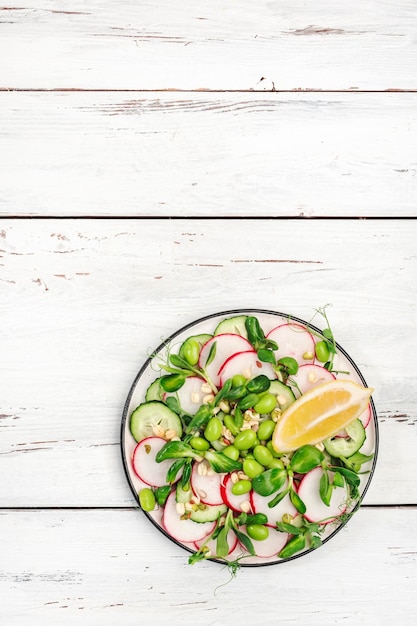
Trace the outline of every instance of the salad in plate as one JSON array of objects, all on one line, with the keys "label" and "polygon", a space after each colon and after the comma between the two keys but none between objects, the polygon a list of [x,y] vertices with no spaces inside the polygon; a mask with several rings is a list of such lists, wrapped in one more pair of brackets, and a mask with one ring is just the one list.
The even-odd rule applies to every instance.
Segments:
[{"label": "salad in plate", "polygon": [[189,564],[208,559],[225,563],[231,568],[281,563],[310,552],[332,537],[358,509],[371,479],[376,460],[378,434],[375,407],[361,372],[335,339],[324,307],[318,310],[327,326],[322,330],[297,318],[274,312],[255,309],[223,312],[200,319],[174,334],[151,355],[138,374],[127,399],[122,422],[122,452],[127,477],[139,505],[152,522],[167,536],[190,552]]}]

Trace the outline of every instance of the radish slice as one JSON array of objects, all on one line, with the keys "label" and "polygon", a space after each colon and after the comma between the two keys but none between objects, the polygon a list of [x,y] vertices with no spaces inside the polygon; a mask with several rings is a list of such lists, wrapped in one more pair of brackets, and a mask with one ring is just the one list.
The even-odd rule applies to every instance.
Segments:
[{"label": "radish slice", "polygon": [[372,413],[371,410],[371,405],[369,404],[367,408],[359,417],[360,421],[361,420],[364,427],[365,429],[369,425],[371,418]]},{"label": "radish slice", "polygon": [[193,415],[197,411],[203,400],[203,398],[206,394],[201,391],[201,387],[206,381],[200,377],[194,376],[186,378],[183,386],[175,393],[168,393],[164,395],[164,401],[169,396],[177,397],[179,403],[183,411],[188,414]]},{"label": "radish slice", "polygon": [[309,390],[321,384],[336,379],[335,375],[322,366],[314,364],[309,364],[300,366],[296,375],[290,377],[291,381],[294,381],[295,384],[290,386],[297,397]]},{"label": "radish slice", "polygon": [[278,522],[282,521],[282,515],[287,514],[293,516],[297,515],[297,511],[292,503],[288,494],[275,506],[271,508],[267,504],[273,499],[274,495],[268,496],[269,497],[262,496],[253,491],[251,493],[251,500],[252,508],[254,513],[264,513],[268,518],[268,526],[275,526],[277,521]]},{"label": "radish slice", "polygon": [[[273,329],[267,334],[267,338],[275,341],[278,345],[278,349],[275,353],[277,359],[288,356],[293,358],[297,361],[299,365],[308,363],[310,364],[314,361],[315,347],[315,341],[313,336],[307,331],[305,327],[300,324],[294,323],[287,323],[279,326]],[[303,358],[307,354],[311,354],[312,358]]]},{"label": "radish slice", "polygon": [[237,374],[243,375],[247,378],[250,379],[261,374],[265,375],[271,379],[276,379],[275,373],[271,364],[259,361],[256,351],[252,350],[247,350],[232,355],[223,363],[219,371],[220,385],[223,386],[225,381]]},{"label": "radish slice", "polygon": [[[331,523],[339,516],[346,511],[349,494],[346,487],[334,487],[329,507],[323,503],[319,495],[320,482],[323,472],[322,467],[317,467],[312,470],[303,477],[298,490],[298,494],[306,506],[306,511],[305,515],[306,519],[312,522],[319,522],[325,524]],[[332,472],[328,472],[332,476]]]},{"label": "radish slice", "polygon": [[[209,539],[206,544],[204,539],[195,542],[195,546],[198,550],[204,543],[210,551],[212,556],[215,557],[217,556],[216,550],[217,550],[217,539]],[[236,549],[238,542],[237,536],[235,534],[231,529],[227,535],[227,542],[229,547],[228,556]]]},{"label": "radish slice", "polygon": [[[150,486],[156,487],[160,487],[167,484],[166,476],[169,469],[175,461],[175,459],[168,459],[159,463],[156,462],[155,458],[157,454],[167,442],[165,439],[158,437],[149,437],[142,440],[135,448],[133,453],[132,464],[134,470],[139,479]],[[181,475],[179,471],[178,477]]]},{"label": "radish slice", "polygon": [[250,503],[250,493],[245,494],[237,496],[233,494],[231,490],[233,486],[233,484],[230,473],[224,477],[221,486],[221,493],[223,502],[230,508],[234,511],[239,513],[243,512],[241,507],[242,503]]},{"label": "radish slice", "polygon": [[[250,538],[255,550],[256,556],[265,558],[277,556],[286,544],[288,540],[288,534],[274,529],[270,529],[268,538],[261,541]],[[247,535],[246,527],[244,526],[240,529]]]},{"label": "radish slice", "polygon": [[[221,366],[230,356],[238,352],[253,349],[248,340],[241,336],[229,333],[214,336],[203,345],[200,352],[199,363],[199,367],[204,369],[216,387],[220,386],[220,377],[218,373]],[[215,349],[215,355],[210,364],[206,366],[206,363],[212,348]],[[214,343],[216,347],[213,348]]]},{"label": "radish slice", "polygon": [[224,503],[221,493],[221,484],[224,474],[216,473],[203,475],[199,474],[198,469],[200,467],[200,463],[194,462],[191,477],[191,486],[194,493],[204,503],[210,505],[219,505]]},{"label": "radish slice", "polygon": [[182,519],[178,513],[176,507],[176,496],[174,490],[168,497],[166,501],[162,520],[165,530],[175,539],[180,542],[195,542],[201,540],[212,532],[216,526],[216,522],[208,522],[198,523],[188,519]]}]

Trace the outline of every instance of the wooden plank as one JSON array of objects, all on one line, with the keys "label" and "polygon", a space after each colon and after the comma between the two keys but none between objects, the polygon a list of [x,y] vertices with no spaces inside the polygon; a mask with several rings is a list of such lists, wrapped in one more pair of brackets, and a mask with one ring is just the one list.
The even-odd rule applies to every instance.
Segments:
[{"label": "wooden plank", "polygon": [[90,0],[87,5],[81,0],[56,3],[43,0],[30,0],[23,5],[11,1],[0,9],[0,59],[8,59],[0,67],[0,87],[7,89],[20,88],[145,89],[278,90],[363,90],[416,89],[417,45],[415,35],[417,24],[416,6],[412,0],[387,0],[382,3],[356,1],[348,4],[326,0],[309,3],[288,0],[279,2],[241,0],[238,5],[215,0],[209,3],[199,0],[185,1],[178,5],[166,0],[138,2],[127,0],[115,3],[110,0]]},{"label": "wooden plank", "polygon": [[281,94],[191,94],[65,93],[2,93],[0,97],[1,188],[0,215],[119,216],[307,216],[415,216],[417,197],[415,148],[417,135],[417,120],[414,114],[417,94],[357,94],[353,95]]},{"label": "wooden plank", "polygon": [[[163,536],[137,511],[93,511],[1,511],[0,516],[1,541],[0,590],[2,599],[1,614],[5,622],[14,626],[41,624],[48,620],[61,624],[99,623],[104,625],[118,623],[152,623],[156,615],[172,624],[209,626],[238,620],[259,625],[259,609],[262,604],[262,624],[274,625],[279,614],[280,624],[336,624],[389,625],[394,605],[398,623],[413,624],[417,615],[417,608],[414,600],[417,581],[416,556],[417,531],[414,508],[404,510],[377,508],[362,510],[329,542],[315,552],[294,561],[264,569],[254,568],[241,569],[233,580],[224,566],[209,562],[187,565],[188,554]],[[279,600],[276,593],[265,592],[265,573],[268,590],[281,589]],[[242,588],[251,590],[242,607]],[[282,586],[282,576],[298,583]]]},{"label": "wooden plank", "polygon": [[0,285],[1,341],[0,502],[5,506],[122,506],[134,503],[123,473],[119,445],[119,433],[123,405],[134,377],[150,351],[177,329],[207,314],[245,307],[277,310],[310,320],[316,308],[331,302],[329,313],[336,337],[360,367],[368,383],[373,386],[381,433],[378,468],[365,503],[416,503],[417,488],[415,467],[416,387],[416,259],[415,248],[417,221],[409,220],[32,220],[2,220],[0,224]]}]

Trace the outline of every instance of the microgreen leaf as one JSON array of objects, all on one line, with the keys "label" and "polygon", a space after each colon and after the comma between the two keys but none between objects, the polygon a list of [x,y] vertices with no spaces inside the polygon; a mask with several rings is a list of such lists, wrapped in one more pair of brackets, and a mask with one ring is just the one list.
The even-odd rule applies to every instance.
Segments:
[{"label": "microgreen leaf", "polygon": [[257,351],[257,353],[258,359],[262,362],[270,363],[274,365],[276,365],[276,358],[273,352],[270,350],[266,348],[262,348]]},{"label": "microgreen leaf", "polygon": [[164,391],[169,392],[174,392],[181,388],[184,385],[186,377],[182,374],[169,374],[160,378],[160,384]]},{"label": "microgreen leaf", "polygon": [[292,538],[281,551],[278,555],[280,558],[284,559],[288,558],[292,556],[301,550],[305,548],[306,544],[306,537],[302,534],[301,535],[297,535]]},{"label": "microgreen leaf", "polygon": [[211,347],[206,361],[205,366],[206,367],[212,363],[215,357],[217,349],[217,341],[214,341]]},{"label": "microgreen leaf", "polygon": [[220,452],[212,450],[207,450],[204,454],[205,459],[208,461],[212,469],[217,473],[227,473],[240,470],[242,467],[241,463],[233,460],[228,457]]},{"label": "microgreen leaf", "polygon": [[263,496],[268,496],[282,488],[287,479],[287,473],[285,469],[277,468],[272,468],[266,470],[257,476],[252,481],[252,487],[255,492]]},{"label": "microgreen leaf", "polygon": [[300,497],[294,490],[295,489],[290,489],[289,494],[292,503],[299,513],[304,514],[306,511],[306,506],[305,504]]},{"label": "microgreen leaf", "polygon": [[250,555],[254,556],[256,555],[254,547],[252,542],[248,536],[240,531],[236,528],[232,528],[235,533],[238,539]]},{"label": "microgreen leaf", "polygon": [[200,407],[192,418],[185,431],[189,434],[193,432],[193,430],[197,430],[206,424],[210,418],[212,414],[211,408],[207,405],[201,405]]}]

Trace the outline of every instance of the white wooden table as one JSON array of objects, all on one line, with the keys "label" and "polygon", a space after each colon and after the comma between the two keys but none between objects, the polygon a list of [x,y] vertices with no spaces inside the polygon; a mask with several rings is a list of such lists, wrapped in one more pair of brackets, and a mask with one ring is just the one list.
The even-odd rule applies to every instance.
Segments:
[{"label": "white wooden table", "polygon": [[[50,624],[151,624],[155,621],[202,626],[301,624],[414,624],[417,617],[417,466],[416,462],[417,246],[417,4],[412,0],[373,2],[226,1],[32,0],[22,3],[12,0],[0,9],[0,300],[1,355],[0,404],[0,621],[4,626]],[[373,386],[381,436],[376,473],[360,510],[331,542],[305,557],[270,568],[243,568],[232,581],[227,570],[212,561],[189,566],[187,553],[158,533],[136,506],[124,475],[120,449],[120,428],[123,405],[136,372],[161,338],[207,313],[246,307],[285,311],[305,319],[327,302],[336,336]]]}]

